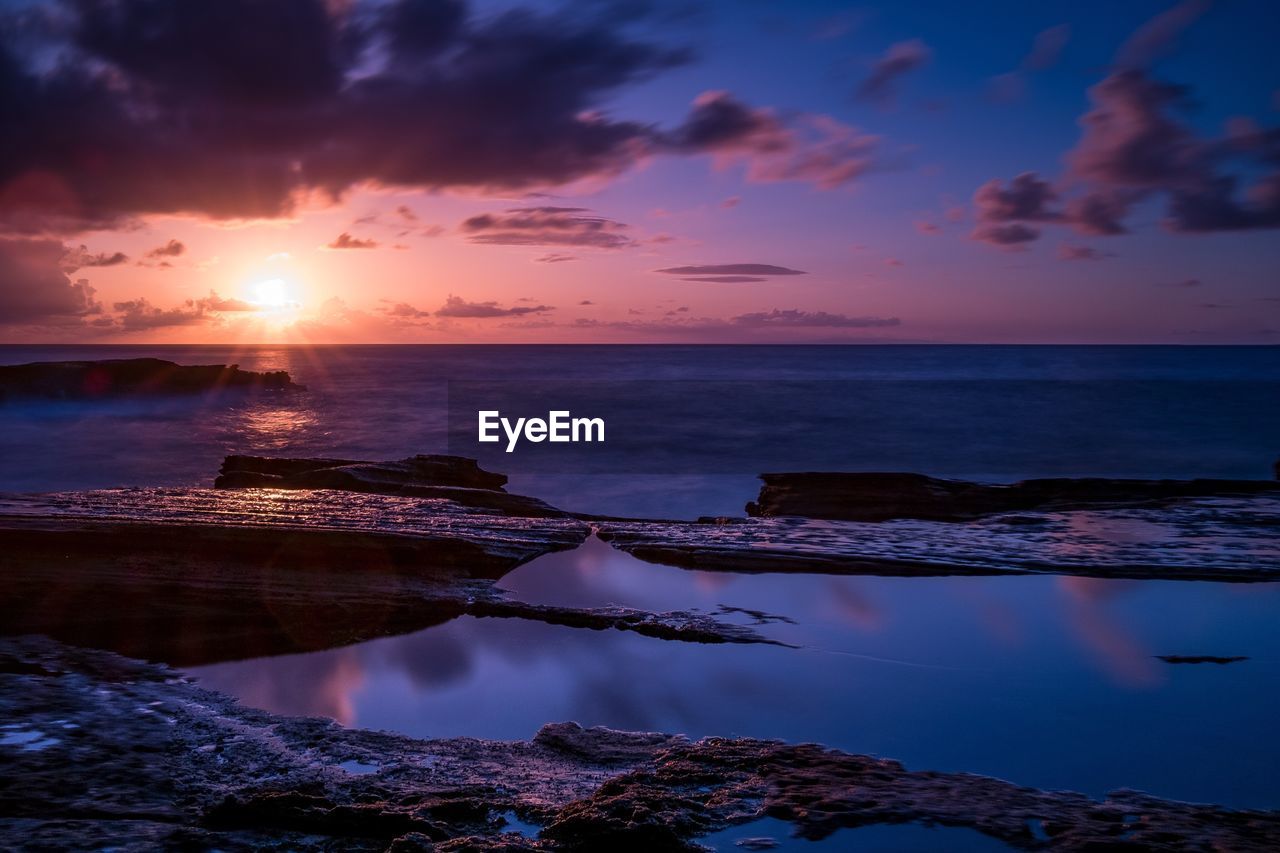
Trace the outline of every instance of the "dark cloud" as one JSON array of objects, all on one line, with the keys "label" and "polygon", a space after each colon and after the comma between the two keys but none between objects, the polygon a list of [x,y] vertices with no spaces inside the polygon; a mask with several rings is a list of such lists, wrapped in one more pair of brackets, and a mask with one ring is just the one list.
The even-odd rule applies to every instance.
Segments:
[{"label": "dark cloud", "polygon": [[371,239],[363,239],[352,237],[348,232],[342,232],[339,236],[325,246],[325,248],[333,250],[364,249],[370,249],[378,247],[379,243]]},{"label": "dark cloud", "polygon": [[727,114],[700,100],[684,124],[669,130],[610,116],[602,108],[619,93],[692,57],[650,35],[664,30],[638,12],[612,19],[617,3],[547,12],[516,8],[481,16],[451,0],[276,0],[223,0],[217,3],[162,3],[155,0],[68,0],[55,15],[23,16],[20,9],[0,13],[0,113],[11,131],[0,135],[0,226],[23,233],[67,233],[97,227],[117,227],[145,214],[190,213],[224,220],[287,216],[304,192],[337,197],[357,184],[429,189],[462,188],[509,192],[612,176],[651,155],[726,153],[768,159],[755,173],[763,180],[803,180],[831,187],[864,171],[869,139],[834,124],[824,128],[770,114],[764,142],[761,111],[735,129],[715,124]]},{"label": "dark cloud", "polygon": [[502,308],[495,302],[469,302],[460,297],[450,295],[443,306],[433,313],[438,317],[461,318],[487,318],[520,316],[545,313],[554,310],[553,306],[539,305]]},{"label": "dark cloud", "polygon": [[589,210],[576,207],[543,206],[510,209],[498,214],[480,214],[467,219],[459,226],[470,242],[503,245],[558,245],[607,249],[619,249],[634,246],[636,242],[627,234],[628,226],[623,223],[591,215]]},{"label": "dark cloud", "polygon": [[924,42],[918,38],[893,44],[874,62],[870,75],[858,86],[857,93],[860,98],[885,103],[891,101],[895,96],[898,82],[903,76],[927,63],[932,56],[932,52]]},{"label": "dark cloud", "polygon": [[581,306],[591,306],[595,304],[592,300],[582,300],[578,303],[580,307]]},{"label": "dark cloud", "polygon": [[976,216],[979,222],[1040,221],[1054,221],[1060,218],[1060,214],[1051,210],[1051,206],[1057,199],[1057,194],[1049,183],[1039,178],[1035,173],[1025,172],[1011,179],[1006,186],[1000,180],[991,180],[979,187],[973,198]]},{"label": "dark cloud", "polygon": [[558,263],[569,262],[577,260],[576,256],[562,253],[549,253],[533,259],[537,262],[546,263]]},{"label": "dark cloud", "polygon": [[685,277],[680,280],[684,281],[708,283],[755,283],[768,281],[769,279],[757,276],[735,275],[723,275],[721,276],[701,276]]},{"label": "dark cloud", "polygon": [[68,273],[73,272],[83,267],[107,267],[120,265],[128,262],[129,258],[125,253],[119,251],[111,253],[90,253],[84,245],[67,249],[63,257],[62,264],[63,271]]},{"label": "dark cloud", "polygon": [[801,327],[818,328],[861,328],[892,327],[901,325],[901,319],[894,317],[887,318],[871,317],[851,317],[847,315],[822,311],[810,312],[794,309],[775,309],[769,312],[749,313],[733,317],[731,321],[734,325],[758,328]]},{"label": "dark cloud", "polygon": [[94,298],[94,289],[83,279],[73,281],[66,275],[63,264],[68,250],[58,241],[0,239],[0,324],[9,325],[78,323],[88,315],[100,313],[102,306]]},{"label": "dark cloud", "polygon": [[669,275],[684,276],[718,276],[731,275],[754,276],[781,276],[804,275],[804,271],[769,264],[747,263],[733,263],[731,264],[715,264],[689,265],[658,269],[657,272]]},{"label": "dark cloud", "polygon": [[1164,287],[1184,289],[1197,288],[1203,286],[1203,281],[1198,278],[1187,278],[1169,282],[1165,282],[1159,283],[1159,286]]},{"label": "dark cloud", "polygon": [[876,168],[880,137],[863,133],[828,116],[804,116],[786,123],[771,110],[751,107],[726,92],[712,91],[698,97],[685,123],[661,137],[662,148],[680,153],[710,153],[724,163],[745,163],[748,179],[757,182],[809,182],[822,189],[833,189],[847,184]]},{"label": "dark cloud", "polygon": [[181,256],[186,250],[185,244],[175,239],[171,239],[163,245],[155,248],[147,252],[146,256],[149,258],[164,258]]},{"label": "dark cloud", "polygon": [[1039,229],[1019,223],[1010,223],[1006,224],[981,225],[972,233],[972,237],[977,240],[999,246],[1010,247],[1017,247],[1035,240],[1041,235]]}]

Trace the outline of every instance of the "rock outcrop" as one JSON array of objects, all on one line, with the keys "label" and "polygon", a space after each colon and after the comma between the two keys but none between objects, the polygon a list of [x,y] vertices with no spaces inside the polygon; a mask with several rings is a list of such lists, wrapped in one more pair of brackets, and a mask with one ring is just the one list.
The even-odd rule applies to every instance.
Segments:
[{"label": "rock outcrop", "polygon": [[697,522],[661,521],[597,522],[598,537],[642,560],[708,571],[745,572],[796,572],[908,576],[1036,573],[1118,578],[1247,581],[1280,581],[1280,493],[1247,497],[1189,498],[1159,506],[995,514],[965,523],[904,518],[874,522],[813,519],[791,516],[738,519],[707,518]]},{"label": "rock outcrop", "polygon": [[505,492],[506,476],[481,469],[474,459],[448,455],[419,455],[396,461],[378,462],[321,458],[288,458],[230,455],[224,461],[213,486],[220,489],[259,488],[299,490],[328,489],[373,494],[443,499],[468,507],[527,517],[565,517],[565,513],[535,498]]},{"label": "rock outcrop", "polygon": [[747,514],[758,517],[797,516],[817,519],[876,522],[902,518],[944,521],[963,521],[999,513],[1027,511],[1057,511],[1158,505],[1190,498],[1229,496],[1280,495],[1280,482],[1263,480],[1196,479],[1192,480],[1155,480],[1088,478],[1032,479],[1002,486],[936,478],[912,473],[853,473],[811,472],[761,474],[764,484],[756,501],[746,504]]},{"label": "rock outcrop", "polygon": [[1174,802],[1133,791],[1117,791],[1099,801],[1078,793],[1044,791],[974,774],[913,771],[895,761],[773,741],[709,738],[694,742],[668,734],[623,732],[564,723],[547,724],[529,741],[498,742],[465,738],[427,740],[341,727],[328,720],[284,717],[246,708],[159,665],[29,637],[0,639],[0,717],[9,721],[0,740],[0,835],[27,849],[186,849],[326,851],[696,851],[699,836],[766,817],[787,821],[796,835],[817,841],[849,827],[916,822],[971,828],[1017,849],[1063,851],[1130,849],[1268,851],[1280,848],[1280,813]]},{"label": "rock outcrop", "polygon": [[238,365],[211,365],[187,366],[156,358],[138,358],[85,361],[41,362],[18,365],[0,366],[0,401],[15,399],[84,400],[135,396],[189,395],[226,391],[281,392],[305,390],[305,386],[294,383],[286,371],[257,372],[241,370]]}]

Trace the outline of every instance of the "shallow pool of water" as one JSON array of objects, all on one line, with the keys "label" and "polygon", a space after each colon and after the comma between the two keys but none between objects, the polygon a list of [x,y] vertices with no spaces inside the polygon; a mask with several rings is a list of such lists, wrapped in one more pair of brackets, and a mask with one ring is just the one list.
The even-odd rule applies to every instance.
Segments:
[{"label": "shallow pool of water", "polygon": [[[1049,576],[909,578],[707,573],[646,564],[593,539],[579,549],[539,558],[506,576],[499,584],[522,600],[585,607],[614,603],[651,610],[741,608],[789,617],[794,623],[764,623],[758,631],[801,647],[679,644],[616,631],[589,631],[518,620],[465,617],[416,633],[321,652],[214,665],[190,670],[203,683],[273,712],[331,716],[346,725],[431,737],[529,738],[544,722],[566,720],[617,728],[814,741],[850,751],[900,759],[910,768],[983,773],[1042,788],[1080,790],[1096,796],[1126,786],[1173,798],[1250,807],[1280,807],[1280,742],[1272,736],[1280,701],[1280,585],[1108,580]],[[1168,664],[1159,655],[1248,656],[1237,664]],[[724,618],[750,622],[751,616],[731,610]]]}]

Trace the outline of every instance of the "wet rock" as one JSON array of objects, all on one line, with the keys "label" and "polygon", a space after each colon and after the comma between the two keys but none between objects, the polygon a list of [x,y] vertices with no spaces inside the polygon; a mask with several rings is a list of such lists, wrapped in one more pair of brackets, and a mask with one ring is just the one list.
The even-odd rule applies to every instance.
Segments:
[{"label": "wet rock", "polygon": [[328,489],[364,493],[449,500],[463,506],[529,517],[563,517],[567,514],[535,498],[505,492],[506,475],[484,471],[474,459],[447,455],[419,455],[397,461],[371,462],[336,459],[301,459],[230,455],[224,461],[214,486],[223,489],[259,488],[298,490]]},{"label": "wet rock", "polygon": [[790,516],[745,519],[735,524],[688,522],[600,522],[597,527],[598,538],[645,561],[707,571],[752,572],[793,572],[913,576],[1042,573],[1121,578],[1248,581],[1280,580],[1280,496],[1257,496],[1242,498],[1187,499],[1157,507],[1093,510],[1019,512],[1014,515],[996,515],[967,523],[909,519],[874,522],[831,521]]},{"label": "wet rock", "polygon": [[[1275,850],[1280,843],[1280,813],[1174,802],[1123,790],[1098,801],[1080,794],[1042,791],[972,774],[911,771],[894,761],[772,741],[714,738],[692,742],[677,736],[583,728],[571,722],[547,725],[529,741],[499,742],[463,738],[419,740],[388,733],[346,729],[326,720],[277,716],[241,706],[156,665],[31,637],[0,640],[0,656],[29,663],[29,673],[0,673],[0,715],[57,740],[38,749],[0,744],[0,834],[36,849],[182,849],[344,851],[696,850],[698,836],[768,816],[791,822],[800,836],[820,840],[843,827],[917,821],[969,827],[1023,850],[1169,849]],[[509,832],[504,813],[542,828],[536,839]],[[376,772],[352,776],[340,767],[351,760],[378,766]]]},{"label": "wet rock", "polygon": [[557,625],[595,630],[613,629],[633,632],[658,639],[711,644],[723,643],[789,645],[765,637],[751,627],[725,622],[711,615],[694,611],[653,612],[618,606],[578,608],[533,604],[517,600],[473,600],[466,609],[469,615],[481,617],[521,618]]},{"label": "wet rock", "polygon": [[17,399],[83,400],[126,396],[175,395],[230,391],[283,392],[305,390],[304,386],[294,383],[286,371],[255,372],[242,370],[236,365],[214,365],[186,366],[154,358],[87,361],[40,362],[21,365],[0,366],[0,400]]},{"label": "wet rock", "polygon": [[[0,572],[6,583],[0,598],[0,634],[43,633],[66,642],[186,666],[269,655],[313,651],[422,629],[461,616],[516,618],[594,630],[616,629],[667,640],[707,643],[772,643],[753,628],[694,611],[659,613],[616,607],[584,609],[531,604],[507,598],[491,581],[535,556],[579,546],[589,533],[588,526],[575,520],[515,518],[468,510],[451,503],[358,494],[333,495],[162,489],[13,497],[0,500]],[[17,665],[0,659],[0,671]]]},{"label": "wet rock", "polygon": [[819,519],[875,522],[904,518],[943,521],[963,521],[994,514],[1032,510],[1058,511],[1158,505],[1182,499],[1224,496],[1280,495],[1280,483],[1263,480],[1196,479],[1192,480],[1153,480],[1086,478],[1033,479],[1006,485],[993,485],[935,478],[913,473],[762,473],[764,484],[756,501],[746,504],[747,514],[758,517],[797,516]]}]

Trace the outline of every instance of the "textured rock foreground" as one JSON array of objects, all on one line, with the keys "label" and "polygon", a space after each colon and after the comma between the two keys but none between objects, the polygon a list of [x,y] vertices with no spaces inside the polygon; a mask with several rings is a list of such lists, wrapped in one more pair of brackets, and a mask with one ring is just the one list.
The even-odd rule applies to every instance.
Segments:
[{"label": "textured rock foreground", "polygon": [[293,382],[286,371],[258,372],[241,370],[237,365],[214,365],[186,366],[156,358],[139,358],[90,361],[40,362],[21,365],[0,366],[0,400],[23,399],[78,400],[132,396],[175,395],[227,391],[298,391],[306,388]]},{"label": "textured rock foreground", "polygon": [[[820,839],[844,827],[917,821],[974,828],[1020,849],[1073,851],[1115,849],[1262,851],[1280,849],[1280,813],[1235,810],[1168,801],[1125,790],[1098,802],[1080,794],[1038,791],[982,776],[909,771],[896,762],[771,741],[711,738],[695,742],[663,734],[624,733],[563,723],[545,726],[531,741],[427,740],[343,728],[324,720],[281,717],[241,707],[227,697],[199,688],[163,667],[28,637],[0,640],[0,817],[0,835],[20,849],[153,849],[158,846],[225,850],[691,850],[700,835],[767,816],[791,822],[797,834]],[[512,816],[541,829],[534,837],[510,831]]]}]

